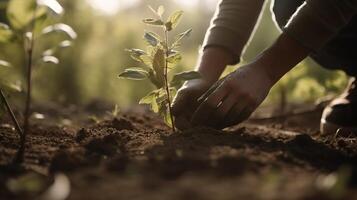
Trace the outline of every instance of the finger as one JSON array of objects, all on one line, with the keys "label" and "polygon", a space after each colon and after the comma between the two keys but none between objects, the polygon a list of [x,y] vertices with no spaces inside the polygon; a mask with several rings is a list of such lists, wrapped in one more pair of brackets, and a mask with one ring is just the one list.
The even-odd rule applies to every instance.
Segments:
[{"label": "finger", "polygon": [[252,110],[252,109],[248,107],[246,108],[245,108],[237,118],[236,117],[235,124],[238,124],[248,119],[253,111]]},{"label": "finger", "polygon": [[234,94],[230,94],[229,96],[224,99],[222,103],[212,115],[211,120],[208,121],[209,125],[213,125],[215,127],[220,124],[224,123],[224,121],[226,118],[226,117],[236,104],[237,98]]},{"label": "finger", "polygon": [[227,94],[228,92],[227,90],[222,88],[223,87],[218,87],[215,91],[202,102],[194,113],[191,120],[192,125],[200,125],[204,124],[204,123],[213,111],[217,109],[217,107],[222,101]]},{"label": "finger", "polygon": [[221,125],[219,126],[224,128],[236,124],[237,119],[239,118],[242,112],[244,112],[245,108],[246,108],[247,104],[245,100],[246,99],[240,99],[229,112],[226,116],[223,123],[219,124]]},{"label": "finger", "polygon": [[228,126],[231,126],[239,124],[244,121],[248,119],[254,110],[250,107],[247,107],[243,109],[236,117],[236,118],[229,122],[230,123],[226,125]]},{"label": "finger", "polygon": [[190,101],[190,96],[188,92],[183,91],[179,91],[175,97],[172,104],[172,111],[174,116],[177,116],[181,115],[184,111],[187,105]]},{"label": "finger", "polygon": [[211,95],[209,94],[212,94],[222,83],[224,79],[221,79],[219,80],[210,88],[201,96],[196,100],[200,103],[201,103]]}]

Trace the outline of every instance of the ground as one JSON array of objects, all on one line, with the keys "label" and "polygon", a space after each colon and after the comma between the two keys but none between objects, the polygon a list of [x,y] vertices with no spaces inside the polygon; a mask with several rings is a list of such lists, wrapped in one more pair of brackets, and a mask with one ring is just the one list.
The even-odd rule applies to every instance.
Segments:
[{"label": "ground", "polygon": [[[24,165],[16,167],[10,164],[16,152],[19,139],[6,118],[1,122],[0,133],[0,199],[32,199],[107,200],[116,199],[189,200],[270,199],[357,199],[357,186],[356,166],[357,144],[356,137],[348,133],[341,133],[331,136],[321,136],[318,131],[319,117],[322,110],[316,109],[312,112],[306,112],[273,118],[261,119],[253,119],[241,125],[222,131],[201,127],[181,132],[173,133],[161,121],[158,117],[142,108],[133,110],[114,116],[104,114],[102,109],[83,117],[83,111],[75,108],[38,110],[46,115],[44,119],[32,119],[32,125],[27,147]],[[87,119],[96,113],[97,118]],[[58,116],[54,120],[51,116]]]}]

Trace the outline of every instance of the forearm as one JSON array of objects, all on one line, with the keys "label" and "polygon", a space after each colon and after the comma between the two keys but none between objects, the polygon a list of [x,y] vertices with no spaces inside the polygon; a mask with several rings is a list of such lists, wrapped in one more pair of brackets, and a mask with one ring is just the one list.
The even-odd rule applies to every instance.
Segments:
[{"label": "forearm", "polygon": [[260,54],[254,62],[258,64],[256,66],[262,67],[263,69],[268,75],[272,84],[272,85],[281,79],[282,75],[283,76],[309,55],[311,51],[300,43],[283,32],[279,37],[273,45]]},{"label": "forearm", "polygon": [[207,31],[203,47],[203,52],[200,57],[197,69],[207,81],[214,82],[218,80],[227,65],[238,63],[244,47],[253,31],[259,16],[265,0],[221,0],[214,16],[212,20],[211,25]]},{"label": "forearm", "polygon": [[213,46],[220,46],[232,52],[234,56],[231,64],[235,64],[238,63],[243,50],[249,39],[253,31],[261,12],[262,8],[264,4],[265,0],[221,0],[215,14],[207,31],[203,46],[204,49],[209,48]]}]

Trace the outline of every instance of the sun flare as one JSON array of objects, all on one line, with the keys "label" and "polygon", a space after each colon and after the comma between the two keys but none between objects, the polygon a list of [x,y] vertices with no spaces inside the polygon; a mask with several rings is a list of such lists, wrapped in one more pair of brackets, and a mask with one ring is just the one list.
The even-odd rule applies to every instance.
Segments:
[{"label": "sun flare", "polygon": [[192,7],[197,5],[198,1],[199,0],[175,0],[176,2],[183,5],[183,6]]},{"label": "sun flare", "polygon": [[117,13],[120,9],[125,9],[123,8],[129,7],[136,4],[140,0],[87,0],[90,5],[95,9],[105,14],[112,15]]}]

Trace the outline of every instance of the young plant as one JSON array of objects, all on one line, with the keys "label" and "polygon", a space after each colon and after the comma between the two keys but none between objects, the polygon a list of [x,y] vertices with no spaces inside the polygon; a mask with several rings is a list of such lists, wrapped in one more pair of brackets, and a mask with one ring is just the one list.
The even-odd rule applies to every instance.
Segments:
[{"label": "young plant", "polygon": [[[20,136],[20,147],[17,155],[15,159],[16,162],[22,162],[24,156],[26,139],[29,131],[29,119],[31,115],[32,74],[34,66],[43,63],[59,64],[59,60],[54,54],[59,50],[71,46],[71,41],[75,39],[77,35],[71,27],[65,24],[59,23],[53,24],[49,24],[51,18],[61,16],[63,12],[63,7],[55,0],[9,0],[7,7],[7,17],[10,25],[0,23],[0,43],[16,43],[20,45],[24,48],[26,62],[24,72],[25,70],[26,94],[23,127],[21,128],[10,106],[2,89],[5,86],[10,86],[7,84],[1,83],[1,104],[5,105],[6,109],[10,115],[15,125],[17,131]],[[66,35],[66,39],[61,41],[56,45],[51,48],[44,51],[37,55],[35,51],[35,44],[41,39],[53,33],[63,33]],[[0,65],[7,66],[7,67],[11,66],[8,62],[0,60]]]},{"label": "young plant", "polygon": [[157,89],[151,92],[140,100],[139,104],[148,104],[155,113],[159,113],[164,119],[167,124],[172,127],[172,131],[176,131],[175,121],[171,109],[173,97],[174,97],[178,89],[185,81],[190,80],[197,79],[201,77],[199,73],[195,71],[187,71],[173,75],[173,78],[169,82],[169,72],[174,67],[183,59],[178,49],[183,39],[191,34],[192,28],[176,36],[170,44],[169,32],[173,31],[178,25],[183,15],[183,11],[177,11],[170,15],[167,20],[162,19],[165,11],[164,7],[160,6],[156,11],[151,7],[149,7],[155,16],[155,18],[148,18],[143,20],[144,23],[148,25],[157,27],[161,29],[161,37],[159,34],[149,31],[145,31],[144,38],[147,43],[146,51],[139,49],[131,49],[127,50],[131,55],[132,58],[142,64],[140,67],[128,68],[118,76],[121,78],[136,80],[143,80],[148,79]]}]

